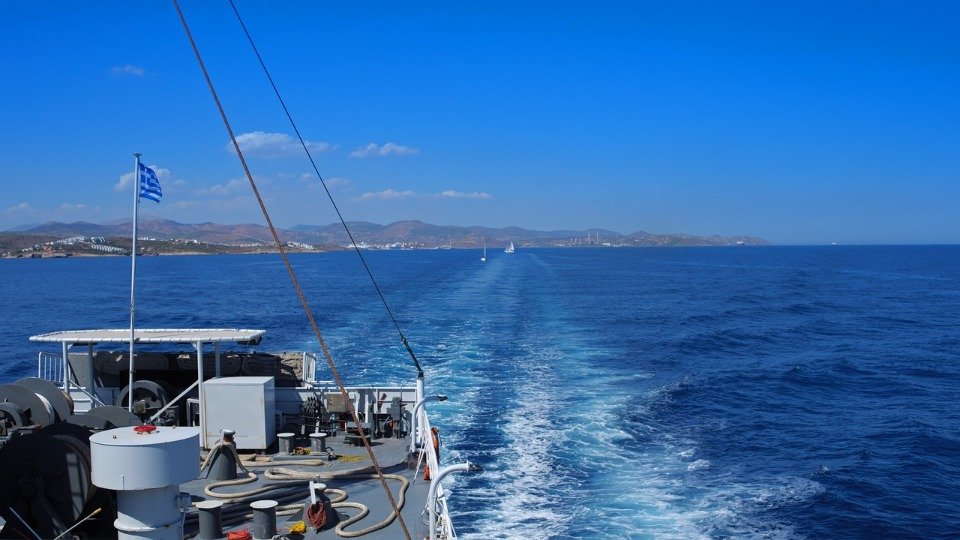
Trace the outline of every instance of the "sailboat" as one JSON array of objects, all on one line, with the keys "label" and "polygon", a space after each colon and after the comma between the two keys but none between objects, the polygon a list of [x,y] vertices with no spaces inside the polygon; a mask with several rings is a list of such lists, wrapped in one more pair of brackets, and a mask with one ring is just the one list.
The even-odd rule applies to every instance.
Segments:
[{"label": "sailboat", "polygon": [[[178,4],[173,2],[250,183],[336,384],[317,380],[318,353],[221,352],[221,346],[257,347],[265,330],[220,328],[164,329],[135,328],[134,314],[137,206],[141,197],[159,202],[162,194],[155,171],[135,160],[130,329],[69,330],[33,335],[31,342],[60,344],[60,353],[39,352],[37,376],[0,386],[0,502],[0,537],[57,538],[75,535],[85,538],[251,538],[269,538],[295,530],[312,539],[324,527],[323,538],[341,537],[412,538],[407,524],[419,525],[415,537],[456,539],[442,478],[453,472],[481,472],[483,467],[471,462],[440,467],[439,438],[424,403],[447,400],[445,395],[426,395],[424,372],[391,313],[391,317],[415,367],[416,379],[403,386],[393,383],[347,387],[340,377],[262,199]],[[119,375],[121,352],[94,349],[128,344],[128,379]],[[376,523],[353,529],[367,516],[387,516]],[[134,354],[134,345],[166,350]],[[247,483],[243,491],[215,489]],[[273,456],[259,463],[245,456]],[[83,344],[86,355],[68,352]],[[250,401],[249,407],[236,407],[240,400]],[[297,468],[275,468],[280,462]],[[360,244],[352,244],[362,260]]]},{"label": "sailboat", "polygon": [[514,253],[515,249],[514,243],[511,241],[509,245],[505,248],[504,252],[507,253]]},{"label": "sailboat", "polygon": [[480,262],[486,262],[486,249],[485,242],[484,240],[483,249],[483,254],[480,260],[482,261]]}]

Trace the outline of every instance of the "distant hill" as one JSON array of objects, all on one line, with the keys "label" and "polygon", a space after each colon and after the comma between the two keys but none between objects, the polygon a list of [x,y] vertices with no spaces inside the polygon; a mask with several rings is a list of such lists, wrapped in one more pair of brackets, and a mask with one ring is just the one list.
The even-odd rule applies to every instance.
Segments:
[{"label": "distant hill", "polygon": [[[273,243],[268,227],[253,224],[221,225],[208,222],[196,224],[185,224],[169,220],[149,220],[138,222],[138,236],[155,238],[161,240],[188,239],[214,244],[247,243],[254,242]],[[27,234],[47,235],[62,238],[78,236],[129,237],[131,230],[131,221],[97,224],[85,222],[64,223],[60,222],[49,222],[21,232]],[[286,240],[296,240],[292,238],[282,238]]]},{"label": "distant hill", "polygon": [[[517,227],[493,228],[478,226],[442,226],[407,220],[383,225],[367,222],[347,222],[356,241],[369,245],[389,245],[400,244],[405,247],[477,247],[485,243],[492,247],[512,241],[521,246],[573,246],[598,245],[631,246],[691,246],[766,245],[767,241],[752,237],[699,236],[679,234],[659,234],[640,231],[628,234],[601,229],[537,231]],[[214,244],[226,244],[273,243],[268,227],[255,224],[224,225],[212,223],[185,224],[169,220],[151,220],[139,222],[139,236],[167,240],[185,239]],[[50,222],[17,232],[23,234],[62,238],[82,236],[124,237],[130,235],[131,223],[127,221],[107,224]],[[283,241],[325,245],[347,245],[349,240],[340,223],[324,225],[299,225],[278,231]]]}]

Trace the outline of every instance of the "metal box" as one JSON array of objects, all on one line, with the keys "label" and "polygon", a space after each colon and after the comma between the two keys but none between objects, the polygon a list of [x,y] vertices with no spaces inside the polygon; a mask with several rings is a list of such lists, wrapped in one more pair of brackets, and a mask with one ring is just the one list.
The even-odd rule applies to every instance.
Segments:
[{"label": "metal box", "polygon": [[276,439],[275,416],[275,389],[273,377],[242,376],[213,379],[203,382],[204,428],[203,446],[208,449],[217,443],[222,429],[230,429],[235,431],[235,439],[237,449],[258,450],[266,450]]}]

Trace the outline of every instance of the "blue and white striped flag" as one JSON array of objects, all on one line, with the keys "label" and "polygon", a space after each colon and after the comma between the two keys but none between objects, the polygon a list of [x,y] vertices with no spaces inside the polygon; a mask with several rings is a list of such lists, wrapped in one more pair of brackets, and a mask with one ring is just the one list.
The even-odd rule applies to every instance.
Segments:
[{"label": "blue and white striped flag", "polygon": [[159,204],[162,197],[162,190],[157,176],[154,170],[141,163],[139,165],[140,186],[139,197],[151,200]]}]

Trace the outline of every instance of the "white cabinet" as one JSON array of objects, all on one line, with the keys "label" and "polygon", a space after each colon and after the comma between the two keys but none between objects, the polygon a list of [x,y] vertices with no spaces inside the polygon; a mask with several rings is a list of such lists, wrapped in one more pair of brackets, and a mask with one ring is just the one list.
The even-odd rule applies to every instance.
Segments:
[{"label": "white cabinet", "polygon": [[219,440],[221,429],[230,429],[236,432],[234,439],[238,449],[257,450],[266,450],[275,440],[275,390],[273,377],[242,376],[213,379],[203,382],[203,406],[205,413],[203,446],[208,449]]}]

